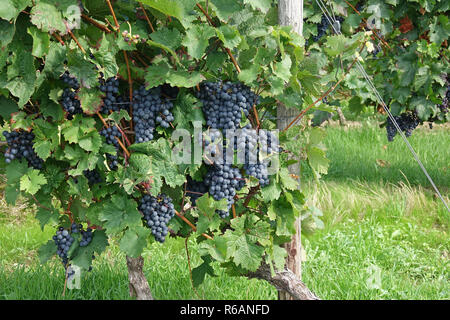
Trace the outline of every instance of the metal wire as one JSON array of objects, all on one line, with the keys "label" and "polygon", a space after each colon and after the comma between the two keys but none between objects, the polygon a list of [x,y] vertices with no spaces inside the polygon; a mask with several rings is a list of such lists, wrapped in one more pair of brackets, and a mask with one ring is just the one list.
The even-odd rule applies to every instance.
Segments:
[{"label": "metal wire", "polygon": [[[446,208],[450,213],[450,210],[445,200],[426,169],[412,146],[411,145],[404,134],[394,117],[385,103],[384,100],[375,86],[369,77],[367,73],[362,65],[358,59],[356,63],[358,69],[365,79],[371,88],[376,97],[388,115],[393,124],[412,154],[418,164],[431,184],[435,191]],[[335,26],[331,17],[324,3],[320,0],[315,0],[317,4],[320,8],[332,27],[335,33],[339,35],[341,34],[340,30],[336,30]]]}]

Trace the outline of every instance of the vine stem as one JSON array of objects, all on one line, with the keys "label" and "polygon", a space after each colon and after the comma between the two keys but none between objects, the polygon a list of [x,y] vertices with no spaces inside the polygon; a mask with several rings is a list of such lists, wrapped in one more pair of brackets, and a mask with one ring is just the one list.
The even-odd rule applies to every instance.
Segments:
[{"label": "vine stem", "polygon": [[[353,61],[345,73],[337,83],[323,94],[322,96],[299,113],[299,115],[295,117],[283,131],[287,131],[294,124],[300,119],[301,119],[306,112],[307,112],[318,103],[324,99],[327,96],[334,90],[335,90],[338,85],[343,81],[358,59],[359,55],[353,60]],[[359,52],[360,54],[364,48],[365,44],[365,41]]]},{"label": "vine stem", "polygon": [[72,39],[76,42],[77,45],[83,53],[84,54],[86,54],[86,51],[85,50],[79,42],[75,35],[72,32],[68,27],[67,30]]},{"label": "vine stem", "polygon": [[152,32],[155,32],[155,30],[146,12],[146,11],[141,2],[139,2],[140,7],[142,10],[144,14],[146,20],[148,24],[149,25]]},{"label": "vine stem", "polygon": [[236,211],[235,206],[236,205],[232,204],[232,208],[233,218],[234,218],[238,217],[236,215]]},{"label": "vine stem", "polygon": [[[241,70],[235,58],[231,52],[230,49],[226,48],[222,45],[222,47],[226,52],[229,56],[237,71],[239,74],[241,71]],[[207,19],[210,24],[214,27],[216,27],[214,23],[209,15],[202,6],[198,3],[195,5],[200,9]]]},{"label": "vine stem", "polygon": [[[197,231],[197,228],[185,217],[177,211],[175,210],[176,215],[180,218],[187,224],[190,226],[193,231]],[[202,233],[202,237],[203,236],[208,239],[210,240],[214,239],[212,237],[204,233]]]},{"label": "vine stem", "polygon": [[197,297],[201,300],[201,299],[196,289],[195,288],[192,275],[192,272],[190,258],[188,247],[188,241],[189,237],[188,237],[186,238],[185,239],[185,247],[187,258],[189,271],[190,275],[190,279],[193,290]]},{"label": "vine stem", "polygon": [[52,37],[53,35],[59,42],[62,46],[65,46],[65,42],[62,40],[61,36],[57,33],[52,33]]},{"label": "vine stem", "polygon": [[98,22],[86,15],[87,14],[82,13],[81,16],[83,19],[84,20],[90,23],[96,27],[107,33],[111,33],[112,31],[106,26]]},{"label": "vine stem", "polygon": [[114,24],[115,23],[117,29],[121,28],[120,27],[120,26],[116,17],[114,10],[110,1],[111,0],[106,0],[107,3],[114,20]]}]

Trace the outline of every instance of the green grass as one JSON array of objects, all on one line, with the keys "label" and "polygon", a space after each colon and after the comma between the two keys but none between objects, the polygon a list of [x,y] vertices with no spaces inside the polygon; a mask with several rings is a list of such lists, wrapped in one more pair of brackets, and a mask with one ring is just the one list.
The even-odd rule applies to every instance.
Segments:
[{"label": "green grass", "polygon": [[[328,134],[326,143],[331,164],[329,173],[317,187],[306,170],[303,187],[309,202],[323,211],[324,228],[303,237],[307,260],[303,264],[303,278],[307,285],[323,299],[450,299],[449,267],[450,241],[448,236],[450,215],[433,193],[428,183],[399,138],[389,145],[382,130],[369,124],[359,129],[327,128]],[[94,270],[83,277],[81,290],[70,290],[62,297],[64,282],[63,268],[55,258],[48,265],[40,266],[36,254],[37,249],[53,235],[53,228],[46,227],[43,233],[33,217],[33,210],[19,206],[12,208],[1,202],[0,207],[0,299],[128,299],[127,273],[124,256],[113,242],[105,253],[94,261]],[[192,290],[183,240],[169,239],[164,245],[154,244],[144,252],[146,274],[155,299],[277,299],[276,290],[263,281],[232,277],[215,265],[217,277],[208,279],[197,289],[198,295]],[[409,139],[447,200],[450,180],[449,163],[450,153],[448,128],[437,128],[432,131],[420,129]],[[192,265],[196,266],[200,261],[195,243],[189,241]]]}]

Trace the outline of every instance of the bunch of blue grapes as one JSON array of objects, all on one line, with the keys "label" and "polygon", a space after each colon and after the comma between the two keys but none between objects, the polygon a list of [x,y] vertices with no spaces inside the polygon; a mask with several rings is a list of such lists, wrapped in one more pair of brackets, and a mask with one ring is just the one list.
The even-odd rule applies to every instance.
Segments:
[{"label": "bunch of blue grapes", "polygon": [[84,170],[83,173],[84,175],[88,180],[89,187],[94,185],[103,182],[103,180],[98,170],[94,169],[95,170]]},{"label": "bunch of blue grapes", "polygon": [[116,171],[118,168],[119,160],[117,155],[107,154],[106,153],[106,158],[108,162],[108,165],[111,170]]},{"label": "bunch of blue grapes", "polygon": [[317,35],[313,37],[313,40],[316,42],[320,40],[326,33],[329,26],[329,22],[325,15],[322,15],[321,20],[317,27],[318,33]]},{"label": "bunch of blue grapes", "polygon": [[241,83],[224,82],[220,81],[218,82],[206,82],[201,84],[197,97],[203,102],[203,112],[206,118],[208,127],[215,129],[234,129],[239,127],[243,112],[246,117],[249,115],[251,108],[259,103],[259,97],[252,92],[250,88]]},{"label": "bunch of blue grapes", "polygon": [[273,145],[277,139],[271,131],[259,130],[259,134],[254,130],[249,127],[245,127],[235,141],[235,149],[237,150],[239,161],[239,154],[243,149],[244,153],[244,169],[248,175],[252,176],[258,179],[261,187],[263,187],[269,184],[268,166],[268,162],[265,157],[280,150],[274,150]]},{"label": "bunch of blue grapes", "polygon": [[85,231],[83,228],[83,225],[81,224],[72,223],[71,228],[71,232],[72,234],[76,234],[80,233],[82,237],[79,244],[80,247],[84,247],[90,244],[92,240],[93,236],[92,229],[88,227]]},{"label": "bunch of blue grapes", "polygon": [[175,214],[175,210],[172,201],[172,199],[164,194],[161,194],[156,197],[146,194],[141,198],[141,200],[138,208],[144,216],[145,225],[150,228],[153,235],[158,242],[163,243],[168,233],[168,228],[167,226]]},{"label": "bunch of blue grapes", "polygon": [[63,108],[67,113],[67,120],[71,120],[75,114],[82,114],[83,112],[80,101],[78,100],[76,96],[76,92],[74,91],[70,88],[64,88],[62,96],[60,102]]},{"label": "bunch of blue grapes", "polygon": [[136,144],[153,140],[154,136],[154,130],[158,124],[159,125],[164,128],[168,128],[170,123],[175,119],[170,111],[173,107],[173,103],[167,98],[161,96],[161,88],[146,90],[144,85],[139,88],[141,89],[136,90],[133,95],[133,119],[135,131]]},{"label": "bunch of blue grapes", "polygon": [[63,91],[60,102],[63,108],[67,113],[67,117],[70,121],[75,114],[82,114],[83,112],[80,101],[77,98],[77,91],[80,89],[80,85],[78,81],[75,77],[71,76],[69,72],[65,70],[65,73],[59,79],[64,82],[68,87],[64,88]]},{"label": "bunch of blue grapes", "polygon": [[193,180],[190,176],[187,180],[186,191],[186,196],[189,196],[191,200],[192,205],[195,206],[196,204],[196,200],[202,196],[203,194],[207,193],[209,188],[208,187],[205,183],[204,181],[197,181]]},{"label": "bunch of blue grapes", "polygon": [[121,133],[118,128],[118,127],[114,125],[107,128],[102,129],[100,132],[100,134],[106,138],[106,142],[109,144],[114,145],[117,149],[119,148],[119,144],[117,140],[117,138],[121,138],[122,137]]},{"label": "bunch of blue grapes", "polygon": [[218,210],[217,214],[218,213],[221,218],[225,218],[229,216],[229,211],[231,207],[235,202],[234,198],[237,191],[241,190],[245,184],[245,180],[238,169],[233,167],[229,164],[224,164],[220,165],[216,164],[216,165],[210,167],[205,177],[204,182],[208,187],[209,194],[217,201],[223,199],[227,199],[228,210]]},{"label": "bunch of blue grapes", "polygon": [[44,162],[37,154],[33,148],[33,140],[35,136],[33,132],[21,131],[14,131],[10,132],[6,131],[3,131],[3,135],[5,136],[8,146],[8,148],[4,155],[6,163],[11,163],[12,160],[16,159],[20,160],[24,158],[27,160],[29,166],[39,170],[43,168]]},{"label": "bunch of blue grapes", "polygon": [[207,156],[207,161],[209,164],[214,163],[219,159],[222,159],[219,157],[224,156],[223,148],[224,140],[222,134],[219,130],[209,130],[204,134],[202,142],[204,150],[204,154]]},{"label": "bunch of blue grapes", "polygon": [[[257,163],[258,159],[259,147],[258,142],[259,140],[257,131],[253,129],[249,126],[247,126],[240,130],[238,135],[234,141],[234,147],[237,152],[239,162],[243,162],[244,164]],[[242,152],[244,156],[244,159],[242,159]]]},{"label": "bunch of blue grapes", "polygon": [[244,165],[244,169],[249,176],[252,176],[259,180],[259,183],[261,187],[267,186],[270,182],[267,164],[263,162],[259,162],[255,164],[248,164]]},{"label": "bunch of blue grapes", "polygon": [[57,247],[57,254],[61,259],[62,263],[66,268],[69,260],[68,256],[68,252],[71,246],[75,239],[72,237],[70,232],[62,227],[59,227],[56,233],[53,237],[53,239]]},{"label": "bunch of blue grapes", "polygon": [[75,90],[79,90],[80,88],[80,86],[78,80],[74,77],[70,75],[68,71],[64,71],[66,72],[60,77],[61,80],[71,88]]},{"label": "bunch of blue grapes", "polygon": [[[411,137],[412,133],[417,127],[420,123],[420,120],[415,112],[407,112],[397,116],[393,116],[398,125],[400,129],[404,132],[406,137]],[[388,141],[392,142],[397,133],[396,127],[389,117],[386,126]]]},{"label": "bunch of blue grapes", "polygon": [[119,80],[114,77],[106,79],[100,78],[100,90],[106,95],[103,99],[103,104],[101,108],[100,112],[106,114],[122,110],[122,109],[129,110],[129,105],[130,103],[126,101],[124,97],[119,94]]}]

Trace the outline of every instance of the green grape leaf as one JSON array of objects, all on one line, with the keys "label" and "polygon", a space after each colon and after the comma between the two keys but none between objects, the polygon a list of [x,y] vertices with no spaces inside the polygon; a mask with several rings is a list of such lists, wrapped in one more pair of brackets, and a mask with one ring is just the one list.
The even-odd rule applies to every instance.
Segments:
[{"label": "green grape leaf", "polygon": [[104,209],[99,215],[99,219],[104,222],[104,226],[108,234],[116,234],[121,231],[128,227],[132,227],[137,226],[141,224],[141,216],[137,209],[137,203],[126,195],[116,194],[112,196],[110,201],[105,202]]},{"label": "green grape leaf", "polygon": [[249,4],[253,9],[260,10],[264,13],[265,13],[270,9],[271,5],[271,0],[244,0],[244,4]]},{"label": "green grape leaf", "polygon": [[214,7],[215,11],[215,12],[219,18],[220,19],[224,21],[228,21],[230,17],[234,14],[238,12],[242,9],[238,1],[220,0],[211,0],[210,2],[213,7]]},{"label": "green grape leaf", "polygon": [[33,195],[37,193],[40,189],[42,185],[46,185],[47,181],[46,177],[42,174],[41,174],[39,170],[33,169],[25,175],[20,178],[20,190],[23,191],[27,192]]},{"label": "green grape leaf", "polygon": [[159,29],[155,32],[151,33],[150,36],[153,41],[163,45],[173,50],[177,49],[181,44],[182,40],[182,36],[180,32],[176,29],[171,29],[164,27]]},{"label": "green grape leaf", "polygon": [[166,80],[166,82],[172,86],[173,87],[180,87],[191,88],[195,86],[204,80],[205,80],[205,77],[199,72],[191,72],[180,70],[174,71],[172,70],[169,74]]},{"label": "green grape leaf", "polygon": [[196,267],[192,269],[192,278],[194,287],[197,287],[203,283],[205,278],[207,274],[211,276],[211,277],[215,277],[214,269],[212,268],[210,264],[212,261],[210,257],[208,256],[202,256],[203,263]]},{"label": "green grape leaf", "polygon": [[41,264],[45,264],[51,257],[55,255],[57,251],[57,247],[53,240],[49,240],[46,244],[42,245],[38,250],[38,254],[39,258]]},{"label": "green grape leaf", "polygon": [[2,3],[0,7],[0,18],[4,19],[9,21],[10,20],[16,19],[20,12],[26,8],[26,7],[31,5],[31,0],[2,0]]},{"label": "green grape leaf", "polygon": [[50,35],[46,32],[44,32],[40,30],[35,27],[32,27],[28,28],[28,34],[32,35],[33,41],[32,55],[36,57],[41,58],[49,52],[50,42]]},{"label": "green grape leaf", "polygon": [[223,25],[216,29],[216,32],[218,37],[223,43],[225,47],[229,49],[233,49],[239,45],[241,41],[241,37],[238,30],[227,25]]},{"label": "green grape leaf", "polygon": [[182,43],[187,48],[188,52],[193,58],[200,59],[203,55],[211,37],[215,36],[216,33],[214,29],[208,25],[204,24],[200,25],[195,25],[188,29]]},{"label": "green grape leaf", "polygon": [[140,256],[143,250],[147,244],[147,238],[150,233],[149,229],[141,226],[137,226],[130,229],[126,230],[120,242],[120,249],[128,256],[136,258]]},{"label": "green grape leaf", "polygon": [[30,14],[31,18],[31,22],[44,32],[48,32],[52,33],[57,31],[65,35],[66,31],[66,27],[64,23],[60,12],[56,8],[53,4],[53,1],[40,0],[31,10]]}]

